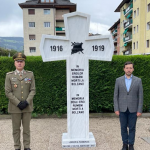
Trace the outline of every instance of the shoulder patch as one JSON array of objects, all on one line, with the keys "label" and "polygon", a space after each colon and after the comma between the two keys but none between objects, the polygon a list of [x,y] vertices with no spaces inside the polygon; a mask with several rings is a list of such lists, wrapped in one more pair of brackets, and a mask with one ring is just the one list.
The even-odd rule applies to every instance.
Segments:
[{"label": "shoulder patch", "polygon": [[7,75],[10,74],[14,73],[13,72],[12,70],[12,72],[8,72]]},{"label": "shoulder patch", "polygon": [[25,70],[27,71],[25,72],[32,73],[32,71]]}]

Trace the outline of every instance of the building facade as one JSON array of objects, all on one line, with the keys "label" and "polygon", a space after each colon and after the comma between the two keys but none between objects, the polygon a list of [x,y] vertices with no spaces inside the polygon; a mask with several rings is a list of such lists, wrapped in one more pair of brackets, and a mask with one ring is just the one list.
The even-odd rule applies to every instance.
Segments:
[{"label": "building facade", "polygon": [[70,0],[31,0],[29,1],[24,2],[26,3],[21,3],[18,5],[22,8],[23,12],[23,18],[24,38],[24,54],[28,56],[37,56],[41,55],[40,52],[40,48],[39,50],[42,34],[64,36],[65,34],[64,20],[63,17],[64,14],[76,11],[76,4],[70,2]]},{"label": "building facade", "polygon": [[114,44],[114,55],[119,55],[120,53],[120,18],[118,21],[114,23],[114,24],[109,30],[113,38]]},{"label": "building facade", "polygon": [[120,55],[133,55],[150,54],[150,11],[150,0],[123,0],[120,4],[115,11],[116,12],[120,12]]}]

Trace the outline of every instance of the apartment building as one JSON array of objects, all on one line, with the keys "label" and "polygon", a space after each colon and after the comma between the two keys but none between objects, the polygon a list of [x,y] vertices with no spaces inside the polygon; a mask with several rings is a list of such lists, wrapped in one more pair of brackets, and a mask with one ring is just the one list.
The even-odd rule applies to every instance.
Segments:
[{"label": "apartment building", "polygon": [[119,55],[120,53],[120,18],[118,21],[114,23],[112,27],[109,27],[111,28],[107,31],[111,31],[110,32],[113,38],[114,44],[114,55]]},{"label": "apartment building", "polygon": [[39,50],[42,34],[56,35],[60,36],[64,36],[65,34],[64,20],[63,17],[64,14],[76,11],[76,4],[70,2],[70,0],[29,0],[23,3],[19,3],[19,6],[22,8],[23,12],[23,18],[24,38],[24,54],[28,56],[37,56],[41,55],[40,52],[40,48]]},{"label": "apartment building", "polygon": [[115,12],[120,12],[120,55],[133,55],[150,54],[150,0],[123,0],[120,4],[116,9]]}]

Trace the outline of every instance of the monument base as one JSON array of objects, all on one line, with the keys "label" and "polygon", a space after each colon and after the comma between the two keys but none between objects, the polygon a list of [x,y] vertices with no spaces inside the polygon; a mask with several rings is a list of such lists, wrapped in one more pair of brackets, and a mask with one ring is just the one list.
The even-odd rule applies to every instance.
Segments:
[{"label": "monument base", "polygon": [[78,138],[72,139],[68,139],[67,133],[63,133],[62,138],[62,148],[71,148],[75,147],[73,148],[86,147],[96,147],[96,144],[95,139],[92,132],[90,132],[89,135],[89,139],[85,139],[81,138],[83,139]]}]

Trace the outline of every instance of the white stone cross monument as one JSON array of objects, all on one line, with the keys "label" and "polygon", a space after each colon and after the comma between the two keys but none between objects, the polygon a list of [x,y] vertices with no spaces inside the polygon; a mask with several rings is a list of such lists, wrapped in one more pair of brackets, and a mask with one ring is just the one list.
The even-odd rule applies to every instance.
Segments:
[{"label": "white stone cross monument", "polygon": [[92,133],[93,132],[89,132],[89,59],[96,60],[111,61],[114,49],[114,45],[113,42],[112,37],[113,36],[109,35],[89,36],[90,16],[79,12],[72,12],[74,13],[65,14],[64,17],[65,28],[66,36],[43,35],[41,40],[40,49],[43,61],[45,62],[49,61],[66,60],[67,70],[67,133],[63,133],[62,138],[62,148],[77,147],[95,147],[96,145],[95,139]]}]

